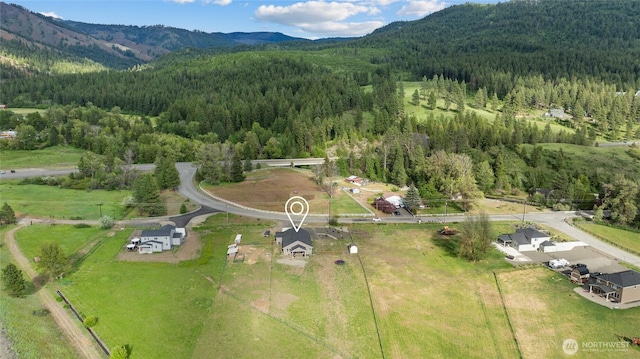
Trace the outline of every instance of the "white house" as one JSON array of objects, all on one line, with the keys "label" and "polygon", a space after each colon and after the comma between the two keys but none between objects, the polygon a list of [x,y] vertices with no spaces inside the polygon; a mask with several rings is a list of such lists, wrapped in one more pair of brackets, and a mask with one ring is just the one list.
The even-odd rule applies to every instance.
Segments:
[{"label": "white house", "polygon": [[[140,243],[139,247],[149,242],[156,242],[161,243],[162,247],[160,251],[165,250],[171,250],[171,247],[181,245],[184,238],[186,234],[186,230],[183,228],[176,228],[175,226],[167,224],[156,230],[143,230],[140,237]],[[156,252],[155,250],[152,252]]]},{"label": "white house", "polygon": [[143,243],[138,246],[138,252],[141,254],[146,254],[162,252],[163,250],[164,243],[159,241],[150,240]]},{"label": "white house", "polygon": [[523,229],[516,229],[516,232],[512,234],[503,234],[498,237],[498,242],[506,246],[511,246],[520,252],[527,251],[536,251],[540,249],[543,242],[548,241],[552,238],[548,235],[532,228],[525,228]]}]

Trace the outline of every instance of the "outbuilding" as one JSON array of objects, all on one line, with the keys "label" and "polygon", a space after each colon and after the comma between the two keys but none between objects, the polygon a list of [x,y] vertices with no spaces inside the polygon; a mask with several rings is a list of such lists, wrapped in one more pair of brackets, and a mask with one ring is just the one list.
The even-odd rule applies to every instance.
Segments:
[{"label": "outbuilding", "polygon": [[355,244],[351,244],[347,247],[349,248],[349,253],[352,254],[358,254],[358,248]]}]

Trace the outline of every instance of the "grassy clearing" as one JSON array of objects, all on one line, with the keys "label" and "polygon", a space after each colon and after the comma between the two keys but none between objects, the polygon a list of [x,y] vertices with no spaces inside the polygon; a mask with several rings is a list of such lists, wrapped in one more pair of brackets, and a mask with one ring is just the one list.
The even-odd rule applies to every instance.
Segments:
[{"label": "grassy clearing", "polygon": [[[563,276],[544,268],[536,267],[513,272],[505,272],[498,275],[508,312],[524,357],[541,358],[563,357],[562,344],[565,339],[575,339],[578,343],[601,342],[618,342],[616,335],[638,336],[637,318],[640,313],[640,307],[624,310],[613,310],[584,299],[573,291],[574,286]],[[623,351],[612,352],[605,349],[585,351],[580,348],[575,358],[636,358],[639,352],[637,348],[630,347]]]},{"label": "grassy clearing", "polygon": [[49,225],[42,224],[28,226],[15,233],[15,238],[23,253],[26,257],[31,259],[37,256],[40,252],[42,244],[50,242],[57,243],[65,254],[70,257],[72,262],[76,259],[85,251],[88,244],[98,241],[106,237],[108,231],[97,227],[81,228],[76,228],[70,225]]},{"label": "grassy clearing", "polygon": [[[456,105],[452,103],[448,112],[445,108],[445,102],[442,98],[437,100],[436,109],[432,110],[428,107],[428,100],[421,97],[419,106],[414,105],[412,98],[415,90],[421,91],[421,82],[403,82],[405,97],[405,103],[404,104],[406,113],[415,115],[418,120],[427,120],[432,114],[436,119],[441,116],[448,117],[454,117],[457,113],[457,109]],[[519,117],[535,124],[542,131],[548,123],[552,132],[557,133],[564,131],[569,133],[573,133],[574,129],[564,126],[556,121],[542,118],[544,111],[532,111]],[[465,111],[472,111],[477,115],[492,122],[495,119],[497,111],[493,111],[488,108],[477,108],[472,106],[475,101],[475,93],[468,95],[466,99],[466,106]]]},{"label": "grassy clearing", "polygon": [[[15,298],[7,296],[5,292],[0,292],[0,321],[6,335],[12,342],[12,348],[19,358],[32,359],[80,358],[72,348],[50,315],[40,316],[33,314],[43,309],[39,299],[34,293],[34,287],[28,282],[25,298]],[[12,261],[6,245],[0,245],[0,261],[2,268]],[[0,238],[4,238],[4,233],[14,227],[2,226],[0,230]]]},{"label": "grassy clearing", "polygon": [[596,235],[624,249],[630,250],[640,254],[640,233],[590,222],[580,221],[575,221],[574,224],[580,228]]},{"label": "grassy clearing", "polygon": [[[591,147],[567,144],[552,143],[554,144],[538,144],[535,146],[541,146],[544,150],[555,151],[562,149],[569,163],[567,167],[571,168],[580,173],[592,173],[595,171],[605,174],[610,173],[612,169],[627,175],[631,178],[640,178],[640,161],[629,154],[630,147]],[[533,149],[533,145],[521,145],[530,153]]]},{"label": "grassy clearing", "polygon": [[[284,264],[272,239],[261,236],[265,229],[277,230],[274,223],[230,215],[228,227],[225,215],[214,215],[196,229],[203,244],[202,257],[181,264],[119,262],[115,259],[132,230],[119,231],[112,237],[105,237],[72,274],[57,284],[83,314],[96,316],[101,320],[95,330],[110,346],[128,344],[134,347],[132,358],[210,358],[213,352],[217,358],[287,357],[294,351],[296,357],[346,357],[374,358],[379,357],[398,358],[431,357],[506,358],[519,357],[517,341],[524,357],[561,357],[561,341],[567,338],[588,341],[616,341],[608,329],[610,324],[619,334],[636,335],[638,309],[612,312],[577,296],[566,279],[544,268],[513,269],[496,250],[483,261],[471,263],[456,258],[456,237],[436,235],[437,224],[400,224],[354,225],[350,228],[360,256],[347,254],[348,239],[318,238],[314,243],[314,253],[303,268]],[[240,252],[243,262],[227,261],[225,252],[237,232],[243,234]],[[494,223],[495,233],[512,232],[510,223]],[[497,273],[506,303],[506,313],[493,272]],[[44,241],[34,232],[20,241]],[[347,261],[343,267],[333,264],[338,258]],[[505,313],[509,314],[515,333],[514,337]]]},{"label": "grassy clearing", "polygon": [[[87,191],[63,189],[57,187],[38,185],[21,185],[17,180],[0,182],[0,195],[3,203],[7,202],[18,216],[28,215],[38,217],[61,218],[80,218],[90,220],[100,218],[100,209],[103,215],[111,216],[116,219],[121,219],[124,215],[121,201],[132,193],[128,191],[105,191],[101,190]],[[102,203],[101,208],[97,204]]]},{"label": "grassy clearing", "polygon": [[0,151],[2,158],[2,169],[42,168],[55,169],[74,168],[78,165],[80,158],[85,151],[66,146],[54,146],[39,150],[28,151],[20,150],[4,150]]}]

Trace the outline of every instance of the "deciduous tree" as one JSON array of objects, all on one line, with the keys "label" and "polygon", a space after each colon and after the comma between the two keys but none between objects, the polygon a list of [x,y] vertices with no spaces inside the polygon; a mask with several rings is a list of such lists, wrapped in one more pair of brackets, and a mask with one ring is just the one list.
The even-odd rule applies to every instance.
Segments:
[{"label": "deciduous tree", "polygon": [[54,278],[60,277],[69,270],[69,264],[68,259],[60,247],[57,243],[50,242],[42,245],[39,255],[40,259],[37,263],[37,266],[40,273],[48,275]]}]

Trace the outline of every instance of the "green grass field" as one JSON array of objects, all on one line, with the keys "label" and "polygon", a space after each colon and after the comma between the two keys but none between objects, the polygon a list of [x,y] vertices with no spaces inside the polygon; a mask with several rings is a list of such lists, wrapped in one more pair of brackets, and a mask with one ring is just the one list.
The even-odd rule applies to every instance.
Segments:
[{"label": "green grass field", "polygon": [[54,146],[39,150],[28,151],[18,150],[1,150],[0,154],[2,161],[0,165],[3,170],[29,168],[42,168],[55,169],[74,168],[78,165],[80,158],[85,151],[66,146]]},{"label": "green grass field", "polygon": [[[5,335],[12,341],[12,348],[19,358],[30,359],[51,359],[66,358],[73,359],[79,357],[60,330],[50,315],[41,316],[33,314],[40,312],[43,308],[38,298],[34,293],[34,287],[28,282],[25,298],[11,298],[4,292],[0,292],[0,319]],[[0,263],[2,268],[12,261],[7,246],[0,242]],[[0,238],[3,238],[5,233],[14,226],[1,226],[0,231]]]},{"label": "green grass field", "polygon": [[124,215],[122,204],[123,199],[132,193],[128,191],[107,191],[99,190],[89,191],[66,189],[51,186],[37,185],[21,185],[18,180],[4,181],[0,181],[0,198],[11,206],[17,216],[26,214],[33,217],[64,218],[69,219],[75,217],[90,220],[97,220],[100,216],[100,211],[104,215],[111,216],[116,219],[121,219]]},{"label": "green grass field", "polygon": [[581,228],[602,238],[609,242],[613,243],[622,248],[625,249],[640,253],[640,233],[590,222],[579,221],[575,221],[574,224]]},{"label": "green grass field", "polygon": [[[591,147],[568,144],[552,143],[547,144],[536,144],[545,150],[556,151],[562,150],[569,163],[568,168],[571,168],[580,173],[590,173],[597,171],[604,173],[610,172],[614,169],[619,172],[627,174],[631,178],[640,178],[640,161],[630,155],[630,148],[625,146],[613,147]],[[533,145],[520,145],[530,153],[533,149]]]},{"label": "green grass field", "polygon": [[[42,243],[55,237],[67,251],[86,250],[88,242],[98,244],[72,273],[49,288],[59,288],[83,314],[97,316],[100,322],[94,329],[109,346],[129,344],[133,346],[132,358],[210,358],[213,352],[217,358],[291,357],[337,358],[398,358],[432,357],[437,358],[465,357],[474,358],[562,357],[561,342],[568,337],[581,341],[615,341],[612,332],[635,336],[640,308],[614,312],[577,296],[568,280],[542,267],[512,268],[498,252],[491,252],[487,259],[472,264],[456,258],[456,238],[436,235],[439,225],[417,225],[363,224],[350,226],[354,242],[359,246],[359,256],[347,254],[348,240],[322,237],[314,242],[314,253],[303,268],[278,262],[282,258],[272,240],[261,235],[265,229],[277,230],[274,223],[233,216],[227,228],[225,215],[211,216],[195,230],[203,244],[200,257],[178,264],[117,261],[117,257],[132,230],[117,231],[111,238],[94,229],[74,229],[69,226],[30,226],[18,237],[24,252],[30,254]],[[243,233],[239,262],[227,261],[225,253],[236,233]],[[494,223],[494,233],[511,232],[509,223]],[[620,358],[633,357],[637,352],[622,352]],[[605,353],[595,352],[590,357],[607,357]],[[346,260],[342,267],[333,263],[338,259]],[[48,236],[42,233],[47,229],[53,230]]]}]

